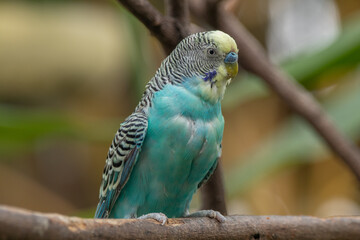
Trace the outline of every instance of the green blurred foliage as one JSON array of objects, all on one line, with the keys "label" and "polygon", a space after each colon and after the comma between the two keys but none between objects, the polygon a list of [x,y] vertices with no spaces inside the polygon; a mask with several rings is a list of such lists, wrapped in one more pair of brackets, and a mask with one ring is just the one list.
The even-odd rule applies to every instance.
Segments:
[{"label": "green blurred foliage", "polygon": [[[325,143],[311,127],[307,122],[297,116],[291,116],[282,126],[260,143],[260,147],[253,152],[242,159],[238,159],[237,162],[242,164],[232,165],[227,174],[226,179],[229,195],[233,196],[239,193],[245,194],[248,189],[253,187],[254,182],[259,180],[279,169],[291,166],[310,163],[322,159],[324,154],[328,154]],[[343,86],[335,92],[326,97],[323,101],[323,106],[341,132],[345,133],[347,136],[356,141],[360,138],[360,111],[358,111],[360,100],[360,85],[358,80],[360,77],[360,73],[353,73],[345,79],[346,86]]]}]

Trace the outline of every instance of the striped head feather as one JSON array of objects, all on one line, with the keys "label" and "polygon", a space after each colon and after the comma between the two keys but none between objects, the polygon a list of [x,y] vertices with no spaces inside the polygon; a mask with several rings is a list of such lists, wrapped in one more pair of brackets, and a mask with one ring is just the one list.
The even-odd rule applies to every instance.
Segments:
[{"label": "striped head feather", "polygon": [[218,31],[210,31],[192,34],[181,41],[169,56],[164,60],[154,76],[147,85],[142,99],[136,110],[151,106],[151,100],[154,92],[161,90],[167,84],[177,84],[186,86],[193,92],[205,100],[210,102],[215,103],[221,100],[224,94],[226,87],[230,82],[232,78],[236,76],[238,69],[237,58],[238,49],[234,39],[224,32]]}]

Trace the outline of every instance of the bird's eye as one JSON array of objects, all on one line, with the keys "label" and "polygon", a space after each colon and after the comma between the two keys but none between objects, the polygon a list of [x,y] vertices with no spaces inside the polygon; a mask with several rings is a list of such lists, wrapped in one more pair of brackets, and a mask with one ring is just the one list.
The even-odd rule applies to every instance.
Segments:
[{"label": "bird's eye", "polygon": [[207,50],[209,51],[207,51],[209,55],[215,55],[216,53],[215,49],[211,48],[209,49]]}]

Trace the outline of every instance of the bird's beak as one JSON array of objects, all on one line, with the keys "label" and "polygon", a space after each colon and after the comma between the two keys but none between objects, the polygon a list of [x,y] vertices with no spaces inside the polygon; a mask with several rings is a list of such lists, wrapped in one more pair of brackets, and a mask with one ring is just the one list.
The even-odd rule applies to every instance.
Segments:
[{"label": "bird's beak", "polygon": [[237,75],[238,71],[238,54],[235,52],[229,52],[226,56],[224,61],[227,72],[229,78],[233,78]]}]

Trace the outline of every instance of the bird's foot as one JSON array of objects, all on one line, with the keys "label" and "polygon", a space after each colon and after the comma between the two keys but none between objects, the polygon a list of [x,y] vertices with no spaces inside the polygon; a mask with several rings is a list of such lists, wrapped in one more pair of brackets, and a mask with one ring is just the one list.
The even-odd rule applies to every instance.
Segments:
[{"label": "bird's foot", "polygon": [[219,222],[222,223],[226,221],[226,219],[220,212],[212,210],[202,210],[189,214],[185,215],[185,217],[207,217],[215,219]]},{"label": "bird's foot", "polygon": [[167,222],[168,219],[166,215],[162,213],[151,213],[143,215],[137,218],[140,219],[153,219],[157,221],[163,225]]}]

